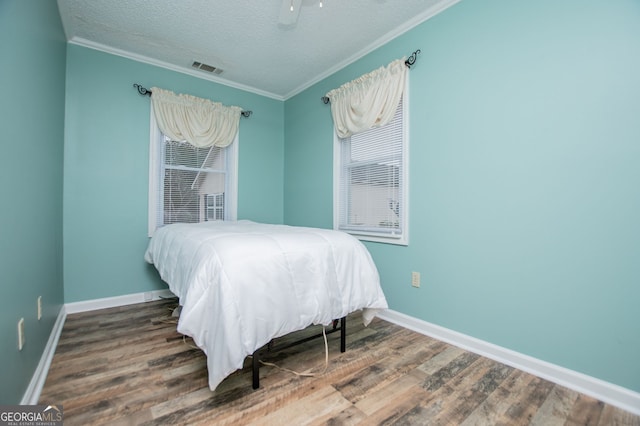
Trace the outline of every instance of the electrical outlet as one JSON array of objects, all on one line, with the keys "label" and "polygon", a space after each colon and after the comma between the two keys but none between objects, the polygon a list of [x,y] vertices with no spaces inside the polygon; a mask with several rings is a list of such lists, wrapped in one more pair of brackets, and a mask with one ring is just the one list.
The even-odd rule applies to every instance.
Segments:
[{"label": "electrical outlet", "polygon": [[21,318],[18,323],[18,349],[21,351],[25,343],[24,319],[25,318]]},{"label": "electrical outlet", "polygon": [[42,317],[42,296],[38,296],[37,301],[37,318],[39,321]]},{"label": "electrical outlet", "polygon": [[411,285],[414,287],[419,288],[420,286],[420,274],[421,273],[413,271],[415,272],[412,272],[412,278]]}]

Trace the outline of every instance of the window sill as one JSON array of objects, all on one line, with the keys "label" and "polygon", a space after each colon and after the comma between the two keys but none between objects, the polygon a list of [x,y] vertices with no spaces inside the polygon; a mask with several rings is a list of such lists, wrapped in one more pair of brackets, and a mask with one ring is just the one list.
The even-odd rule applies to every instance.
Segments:
[{"label": "window sill", "polygon": [[408,240],[405,236],[399,237],[393,237],[377,235],[366,234],[345,230],[341,230],[347,233],[362,241],[366,241],[373,242],[396,245],[404,246],[408,246]]}]

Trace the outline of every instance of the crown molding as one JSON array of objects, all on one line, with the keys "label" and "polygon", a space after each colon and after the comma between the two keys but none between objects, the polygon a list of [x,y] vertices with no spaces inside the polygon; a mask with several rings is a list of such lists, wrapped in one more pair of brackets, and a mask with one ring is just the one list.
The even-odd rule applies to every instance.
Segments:
[{"label": "crown molding", "polygon": [[124,50],[98,43],[79,37],[73,37],[67,41],[68,43],[122,57],[143,63],[180,73],[189,75],[194,77],[237,89],[280,101],[286,100],[282,96],[253,87],[233,82],[229,80],[212,75],[204,75],[200,72],[187,67],[179,66]]},{"label": "crown molding", "polygon": [[302,85],[291,91],[284,96],[284,101],[296,95],[333,74],[358,60],[399,36],[405,33],[463,0],[447,0],[438,3],[431,8],[416,16],[399,27],[394,30],[387,33],[370,44],[355,54],[325,71]]},{"label": "crown molding", "polygon": [[200,72],[187,67],[179,66],[128,51],[116,48],[75,36],[69,38],[68,43],[100,51],[184,74],[269,98],[280,101],[285,101],[358,60],[397,37],[405,33],[452,6],[462,0],[444,0],[406,22],[401,26],[379,38],[355,54],[340,62],[283,96],[279,95],[250,86],[238,83],[213,75],[204,75]]}]

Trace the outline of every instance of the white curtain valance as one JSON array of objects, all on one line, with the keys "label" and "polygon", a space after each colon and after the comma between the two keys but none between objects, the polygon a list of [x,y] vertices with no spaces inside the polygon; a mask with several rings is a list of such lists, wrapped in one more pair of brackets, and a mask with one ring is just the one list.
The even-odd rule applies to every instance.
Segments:
[{"label": "white curtain valance", "polygon": [[386,67],[381,67],[350,82],[344,84],[338,88],[332,90],[326,94],[331,103],[331,110],[336,131],[340,138],[345,138],[357,133],[385,125],[390,122],[394,115],[404,90],[407,70],[404,58],[392,62]]},{"label": "white curtain valance", "polygon": [[207,147],[211,146],[224,147],[232,143],[238,130],[240,117],[242,109],[236,106],[227,106],[208,100],[185,94],[177,94],[167,90],[153,87],[151,98],[155,117],[159,127],[163,134],[176,141],[186,141],[197,147]]}]

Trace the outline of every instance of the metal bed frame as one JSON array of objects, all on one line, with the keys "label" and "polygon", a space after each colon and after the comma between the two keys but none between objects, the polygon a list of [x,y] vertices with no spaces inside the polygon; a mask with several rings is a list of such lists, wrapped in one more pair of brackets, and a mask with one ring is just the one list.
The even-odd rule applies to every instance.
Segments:
[{"label": "metal bed frame", "polygon": [[[278,346],[273,344],[273,340],[265,346],[254,351],[252,358],[252,385],[253,389],[259,389],[259,383],[260,354],[266,348],[267,351],[277,350],[281,350],[289,348],[323,336],[323,333],[319,333],[290,343]],[[332,328],[324,333],[329,334],[340,331],[340,350],[342,354],[346,351],[346,316],[334,321],[333,319]],[[340,326],[337,325],[339,321]]]}]

